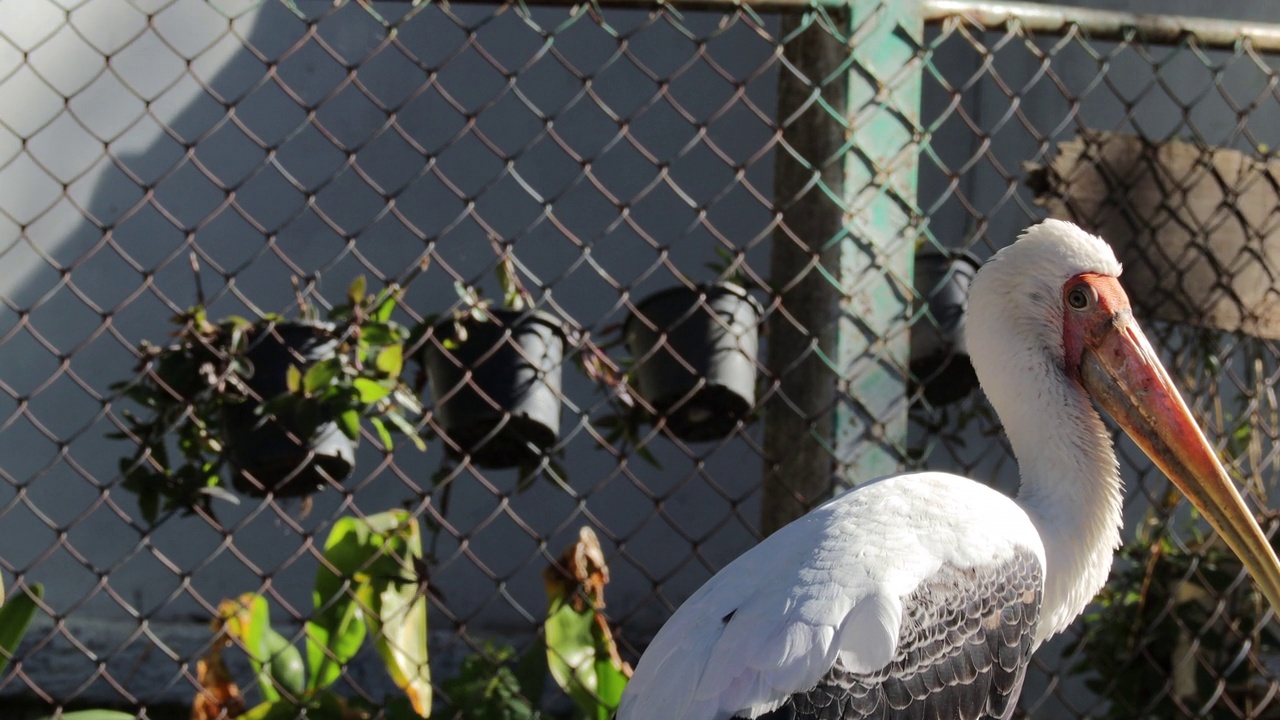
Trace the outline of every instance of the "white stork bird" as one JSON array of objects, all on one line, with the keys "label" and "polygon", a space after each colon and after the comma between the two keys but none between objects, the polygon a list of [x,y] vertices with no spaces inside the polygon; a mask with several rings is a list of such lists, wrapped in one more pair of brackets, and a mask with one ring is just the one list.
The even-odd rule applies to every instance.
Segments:
[{"label": "white stork bird", "polygon": [[1043,641],[1066,628],[1103,586],[1120,540],[1122,484],[1110,437],[1093,403],[1103,407],[1194,503],[1240,557],[1274,607],[1280,607],[1280,564],[1136,323],[1117,278],[1121,268],[1107,243],[1065,222],[1049,220],[1031,228],[986,263],[972,282],[967,323],[968,347],[977,375],[1005,428],[1020,466],[1022,488],[1016,500],[969,479],[935,471],[882,478],[846,492],[778,531],[715,575],[677,610],[646,650],[621,701],[617,720],[663,720],[915,718],[945,720],[1012,717],[1030,655]]}]

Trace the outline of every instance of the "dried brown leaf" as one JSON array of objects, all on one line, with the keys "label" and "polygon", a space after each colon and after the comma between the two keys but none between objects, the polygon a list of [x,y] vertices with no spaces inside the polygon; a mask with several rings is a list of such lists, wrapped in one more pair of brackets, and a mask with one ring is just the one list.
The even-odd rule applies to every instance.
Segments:
[{"label": "dried brown leaf", "polygon": [[237,717],[244,713],[246,706],[240,690],[233,680],[222,657],[222,647],[215,646],[202,658],[197,661],[197,678],[200,688],[193,702],[191,720],[224,720]]}]

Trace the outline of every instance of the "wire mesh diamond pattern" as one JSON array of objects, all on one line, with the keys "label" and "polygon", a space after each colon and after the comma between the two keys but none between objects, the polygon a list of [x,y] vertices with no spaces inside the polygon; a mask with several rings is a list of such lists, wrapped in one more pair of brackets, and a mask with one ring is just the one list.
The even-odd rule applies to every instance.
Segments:
[{"label": "wire mesh diamond pattern", "polygon": [[[544,572],[587,526],[599,536],[611,579],[605,613],[631,663],[677,604],[768,531],[778,497],[797,510],[824,498],[869,447],[901,466],[953,470],[1013,490],[1018,470],[995,417],[964,371],[963,345],[944,349],[955,368],[926,370],[888,347],[954,338],[938,299],[963,263],[921,289],[927,254],[976,264],[1048,213],[1123,237],[1129,266],[1158,286],[1136,304],[1191,404],[1270,531],[1280,432],[1280,354],[1269,318],[1280,261],[1269,248],[1280,206],[1273,150],[1280,141],[1277,58],[1244,40],[1225,50],[1187,35],[1172,44],[1149,44],[1136,29],[1098,33],[1072,23],[1045,34],[1015,20],[987,25],[961,12],[889,32],[911,51],[892,68],[861,52],[891,15],[885,7],[855,17],[835,8],[379,3],[11,0],[0,4],[0,459],[0,571],[10,602],[33,603],[35,620],[11,659],[0,646],[0,696],[24,719],[84,706],[118,707],[141,718],[188,717],[192,699],[213,689],[208,662],[225,641],[225,600],[251,593],[265,599],[284,642],[307,651],[308,622],[361,597],[352,585],[317,606],[312,590],[334,563],[327,539],[353,519],[418,518],[421,555],[388,545],[357,568],[368,577],[386,556],[425,584],[436,714],[471,718],[450,701],[468,659],[503,644],[537,648],[549,604]],[[1121,439],[1127,538],[1110,585],[1083,621],[1035,655],[1018,717],[1276,717],[1275,641],[1268,611],[1228,552],[1176,502],[1163,475]],[[265,403],[267,417],[303,419],[338,406],[331,432],[348,438],[350,475],[327,468],[306,487],[288,485],[325,451],[307,445],[282,478],[246,492],[232,442],[180,377],[194,377],[223,414],[267,366],[238,343],[254,323],[308,321],[342,350],[324,362],[293,354],[295,405]],[[372,648],[336,661],[334,692],[372,717],[409,717],[383,699],[398,692]],[[866,257],[849,251],[844,226],[891,203],[902,220]],[[866,377],[886,377],[900,392],[888,411],[867,397],[796,395],[804,380],[850,390]],[[226,659],[248,701],[273,691],[248,665],[242,639]],[[855,301],[871,286],[890,288],[887,331]],[[165,350],[196,336],[209,352],[184,370],[167,364]],[[669,356],[687,385],[657,391],[644,366]],[[816,238],[794,208],[832,207],[837,231]],[[806,42],[837,48],[829,75],[809,76]],[[166,401],[176,408],[149,446],[136,423]],[[490,362],[525,366],[517,384],[487,386]],[[732,355],[745,379],[721,379],[698,363]],[[855,139],[880,123],[906,133],[884,148]],[[539,392],[550,419],[502,403]],[[823,470],[815,485],[784,475],[798,461]],[[918,113],[893,93],[914,80],[921,84]],[[553,713],[570,714],[574,700],[562,691],[545,700]],[[839,353],[859,342],[872,348],[845,367]],[[679,347],[694,327],[722,339]],[[835,128],[826,148],[803,129]],[[803,438],[778,442],[779,417]],[[693,298],[667,318],[674,296]]]}]

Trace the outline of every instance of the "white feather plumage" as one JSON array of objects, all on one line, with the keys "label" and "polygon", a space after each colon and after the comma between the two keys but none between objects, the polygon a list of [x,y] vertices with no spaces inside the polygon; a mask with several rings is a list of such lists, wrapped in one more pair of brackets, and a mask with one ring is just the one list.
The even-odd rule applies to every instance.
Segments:
[{"label": "white feather plumage", "polygon": [[1104,583],[1120,527],[1120,480],[1109,437],[1084,392],[1063,373],[1061,286],[1079,272],[1118,275],[1120,268],[1108,245],[1066,223],[1047,221],[1032,228],[980,270],[971,287],[967,343],[977,374],[1008,431],[1024,478],[1019,503],[979,483],[944,473],[901,474],[867,483],[816,508],[732,562],[688,599],[656,636],[639,663],[619,709],[618,720],[727,720],[735,716],[756,717],[779,707],[791,694],[812,688],[839,658],[847,669],[862,673],[883,667],[895,654],[905,598],[944,564],[969,568],[1011,557],[1020,547],[1033,552],[1045,568],[1046,584],[1036,642],[1063,629]]},{"label": "white feather plumage", "polygon": [[[896,649],[902,599],[946,562],[962,567],[1009,555],[1019,543],[1044,557],[1029,519],[1012,500],[994,490],[943,472],[885,477],[837,497],[784,528],[725,567],[677,610],[648,648],[623,699],[618,720],[658,718],[724,720],[740,713],[752,717],[776,708],[789,694],[811,688],[840,655],[847,669],[867,672],[887,664]],[[956,525],[956,514],[977,517],[1001,517],[1002,521]]]}]

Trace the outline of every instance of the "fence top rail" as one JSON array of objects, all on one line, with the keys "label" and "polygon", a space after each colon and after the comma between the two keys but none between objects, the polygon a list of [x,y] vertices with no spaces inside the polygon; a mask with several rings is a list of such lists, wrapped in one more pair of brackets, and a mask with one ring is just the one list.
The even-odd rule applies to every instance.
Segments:
[{"label": "fence top rail", "polygon": [[1258,52],[1280,51],[1280,23],[1257,23],[1202,17],[1136,13],[1025,2],[1002,2],[994,0],[926,0],[922,3],[925,23],[944,22],[951,18],[962,19],[986,28],[1014,27],[1038,33],[1063,34],[1075,29],[1095,40],[1124,40],[1132,35],[1150,44],[1175,44],[1186,38],[1193,38],[1199,46],[1207,48],[1232,48],[1245,41]]},{"label": "fence top rail", "polygon": [[[1026,2],[1006,2],[999,0],[922,0],[921,7],[924,23],[939,24],[952,19],[969,22],[988,29],[1007,27],[1040,33],[1063,35],[1075,29],[1093,40],[1124,40],[1133,37],[1152,44],[1174,44],[1193,37],[1199,46],[1206,48],[1233,48],[1245,41],[1257,52],[1280,52],[1280,23],[1247,22],[1204,17],[1138,13]],[[655,9],[669,5],[682,10],[719,10],[745,6],[757,11],[774,12],[796,11],[814,7],[837,7],[848,3],[844,0],[592,0],[592,4],[604,7]],[[577,5],[580,0],[518,0],[523,4],[534,6]],[[462,3],[486,3],[494,0],[451,0]]]}]

